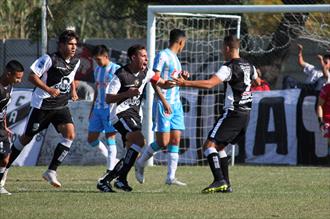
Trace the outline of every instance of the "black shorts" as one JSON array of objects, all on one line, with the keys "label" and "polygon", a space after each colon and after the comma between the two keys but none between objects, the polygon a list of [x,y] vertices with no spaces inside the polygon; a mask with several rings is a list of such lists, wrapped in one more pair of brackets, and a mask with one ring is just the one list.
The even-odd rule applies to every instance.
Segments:
[{"label": "black shorts", "polygon": [[123,116],[125,117],[120,117],[118,121],[113,125],[116,129],[121,135],[122,136],[123,146],[125,147],[126,138],[126,134],[130,132],[139,131],[141,131],[142,126],[140,118],[139,117]]},{"label": "black shorts", "polygon": [[225,146],[230,143],[233,144],[237,143],[239,139],[245,136],[246,129],[249,121],[249,117],[250,111],[226,110],[218,120],[210,131],[208,135],[208,140],[212,141],[218,144],[219,145],[223,145]]},{"label": "black shorts", "polygon": [[61,124],[64,124],[73,123],[72,117],[70,111],[68,107],[65,107],[65,108],[53,110],[44,110],[35,108],[31,108],[31,112],[30,113],[28,122],[25,131],[25,135],[32,137],[44,129],[48,128],[49,124],[53,124],[58,133],[59,131],[57,126]]},{"label": "black shorts", "polygon": [[11,153],[11,143],[9,138],[8,135],[7,131],[5,129],[4,121],[0,121],[0,154],[2,154],[7,155]]}]

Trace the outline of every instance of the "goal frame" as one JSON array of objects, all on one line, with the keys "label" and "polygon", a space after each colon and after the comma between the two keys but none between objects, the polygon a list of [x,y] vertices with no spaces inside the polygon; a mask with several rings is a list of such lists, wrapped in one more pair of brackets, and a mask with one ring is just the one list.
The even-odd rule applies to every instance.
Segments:
[{"label": "goal frame", "polygon": [[[214,13],[218,14],[243,13],[286,13],[290,12],[294,13],[313,12],[329,12],[330,4],[318,4],[312,5],[303,4],[301,5],[149,5],[147,15],[147,36],[148,66],[149,69],[152,69],[154,59],[156,50],[156,16],[159,14],[196,14],[200,16],[205,15],[209,15]],[[147,117],[146,122],[146,138],[147,146],[154,141],[154,137],[152,130],[152,105],[154,93],[152,88],[149,83],[147,87],[146,108]],[[239,30],[238,33],[238,39],[239,37]]]}]

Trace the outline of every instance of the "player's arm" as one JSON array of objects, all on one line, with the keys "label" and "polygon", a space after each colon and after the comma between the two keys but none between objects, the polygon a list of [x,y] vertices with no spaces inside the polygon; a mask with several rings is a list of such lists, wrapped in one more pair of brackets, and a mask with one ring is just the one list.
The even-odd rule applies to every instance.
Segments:
[{"label": "player's arm", "polygon": [[173,79],[176,83],[178,86],[183,87],[191,87],[205,89],[210,89],[223,82],[220,78],[215,75],[213,75],[207,80],[186,80],[182,78],[175,78]]},{"label": "player's arm", "polygon": [[134,88],[132,87],[127,90],[127,91],[119,93],[118,92],[121,86],[121,84],[119,78],[115,75],[112,79],[108,85],[106,89],[106,101],[108,104],[115,103],[122,101],[122,100],[136,96],[138,96],[140,93],[138,88]]},{"label": "player's arm", "polygon": [[49,70],[52,65],[52,63],[51,59],[49,55],[45,54],[34,62],[31,66],[30,69],[32,70],[29,76],[29,81],[35,86],[45,91],[51,95],[53,97],[55,97],[59,95],[60,94],[60,90],[58,89],[52,88],[46,85],[40,78],[43,74]]},{"label": "player's arm", "polygon": [[71,84],[71,98],[74,102],[75,101],[79,99],[77,93],[75,79]]},{"label": "player's arm", "polygon": [[[152,83],[152,86],[157,96],[158,96],[162,103],[164,107],[164,112],[168,114],[171,114],[172,112],[170,104],[167,102],[163,94],[160,89],[156,84]],[[155,75],[160,75],[160,72],[159,71],[155,71]]]},{"label": "player's arm", "polygon": [[5,113],[4,118],[4,126],[6,131],[8,135],[8,137],[10,137],[11,138],[14,133],[8,128],[6,118],[7,120],[7,113]]},{"label": "player's arm", "polygon": [[301,44],[297,44],[298,50],[298,64],[303,68],[305,67],[306,63],[304,60],[302,52],[303,50],[303,46]]},{"label": "player's arm", "polygon": [[329,72],[325,63],[322,55],[317,55],[317,57],[319,60],[322,67],[322,70],[323,76],[327,81],[329,77]]},{"label": "player's arm", "polygon": [[317,109],[317,115],[320,127],[322,127],[324,125],[323,114],[323,109],[322,107],[325,102],[325,100],[321,97],[318,98]]}]

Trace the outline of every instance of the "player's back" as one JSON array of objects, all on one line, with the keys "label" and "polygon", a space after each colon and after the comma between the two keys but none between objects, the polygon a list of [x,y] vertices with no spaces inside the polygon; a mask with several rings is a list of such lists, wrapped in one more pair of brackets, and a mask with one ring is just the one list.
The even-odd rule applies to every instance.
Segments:
[{"label": "player's back", "polygon": [[[181,73],[182,69],[181,64],[176,54],[173,52],[168,48],[161,51],[156,55],[153,68],[154,71],[158,71],[160,72],[160,76],[165,80],[171,80],[172,77],[177,78],[180,73]],[[179,88],[180,87],[176,86],[170,89],[161,89],[164,96],[166,100],[167,101],[171,104],[181,103],[180,98]],[[155,96],[155,99],[158,100],[158,96]]]},{"label": "player's back", "polygon": [[94,75],[95,83],[97,91],[97,98],[96,96],[94,107],[100,109],[108,108],[110,106],[105,102],[105,98],[106,94],[105,93],[107,85],[108,85],[116,71],[120,68],[120,66],[112,62],[111,62],[106,66],[97,66],[94,71]]}]

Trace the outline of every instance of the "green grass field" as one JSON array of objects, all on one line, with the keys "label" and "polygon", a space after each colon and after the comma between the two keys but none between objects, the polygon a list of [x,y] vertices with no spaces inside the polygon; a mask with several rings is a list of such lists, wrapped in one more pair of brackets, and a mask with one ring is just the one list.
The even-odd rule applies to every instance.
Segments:
[{"label": "green grass field", "polygon": [[130,183],[133,188],[133,192],[101,193],[96,190],[96,180],[102,173],[105,167],[97,166],[64,166],[59,169],[59,178],[63,185],[61,189],[54,189],[42,179],[41,175],[47,167],[14,167],[9,172],[6,187],[13,195],[0,197],[0,214],[2,219],[43,218],[143,218],[330,218],[330,168],[319,167],[247,166],[236,165],[230,169],[232,184],[234,192],[230,194],[201,194],[200,191],[210,183],[212,178],[208,167],[194,167],[180,166],[177,173],[178,178],[188,183],[187,187],[168,186],[164,184],[166,170],[165,166],[150,167],[146,169],[146,182],[142,185],[138,184],[134,177],[134,169],[129,176]]}]

